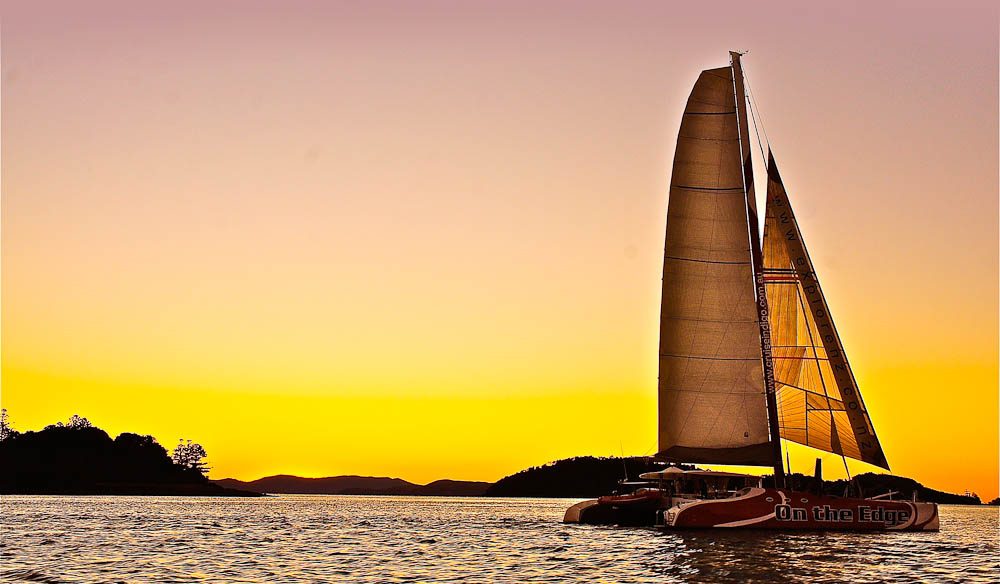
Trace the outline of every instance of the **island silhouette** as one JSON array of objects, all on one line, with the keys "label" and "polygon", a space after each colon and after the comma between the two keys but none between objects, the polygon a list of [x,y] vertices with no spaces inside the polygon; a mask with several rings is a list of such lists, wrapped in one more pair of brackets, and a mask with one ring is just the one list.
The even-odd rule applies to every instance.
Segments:
[{"label": "island silhouette", "polygon": [[87,419],[75,415],[66,423],[58,422],[39,431],[18,432],[9,427],[4,410],[0,445],[0,494],[107,495],[260,496],[260,493],[223,487],[208,480],[203,460],[204,449],[191,441],[179,443],[172,458],[153,436],[123,432],[113,439],[103,430],[92,425]]},{"label": "island silhouette", "polygon": [[[642,473],[664,468],[662,463],[647,457],[574,457],[523,470],[493,482],[441,479],[422,486],[399,478],[347,475],[313,478],[279,474],[247,482],[231,478],[208,480],[204,448],[190,440],[180,442],[171,454],[151,436],[125,432],[112,439],[105,431],[92,425],[87,419],[75,415],[66,423],[58,422],[39,431],[17,432],[10,427],[4,410],[0,430],[0,494],[109,495],[256,496],[278,494],[454,496],[587,498],[608,494],[620,488],[621,481],[634,480]],[[898,498],[950,504],[982,504],[978,496],[951,494],[926,487],[913,479],[887,474],[863,473],[850,480],[823,481],[822,490],[830,494],[842,494],[850,490],[871,496],[895,490]],[[793,473],[791,479],[805,485],[814,478]]]},{"label": "island silhouette", "polygon": [[[609,494],[620,489],[620,481],[638,480],[639,474],[664,468],[663,464],[650,457],[600,457],[585,456],[561,460],[541,466],[529,468],[499,480],[487,490],[486,496],[509,497],[564,497],[587,498]],[[795,473],[787,475],[791,483],[833,495],[843,495],[848,491],[865,496],[879,495],[892,491],[896,492],[894,498],[911,499],[915,496],[918,500],[944,504],[961,504],[978,505],[982,503],[977,495],[957,495],[928,488],[913,479],[889,474],[862,473],[849,480],[822,481],[822,485],[814,485],[814,477]],[[690,465],[677,465],[686,470],[697,468]]]},{"label": "island silhouette", "polygon": [[[438,480],[426,485],[419,485],[397,478],[348,475],[317,478],[277,475],[246,482],[229,478],[213,481],[220,486],[276,494],[383,495],[462,496],[565,498],[593,498],[620,490],[622,480],[636,481],[640,473],[663,469],[663,464],[649,457],[604,457],[582,456],[560,460],[544,465],[529,468],[505,477],[494,483],[469,481]],[[929,488],[912,479],[888,474],[863,473],[848,480],[824,481],[820,489],[827,494],[842,495],[848,491],[867,496],[880,495],[894,490],[894,498],[911,499],[915,495],[921,501],[949,504],[977,505],[982,503],[976,495],[968,496],[948,493]],[[805,488],[816,489],[813,477],[795,473],[788,475],[790,480]],[[679,465],[685,469],[695,469],[690,465]]]}]

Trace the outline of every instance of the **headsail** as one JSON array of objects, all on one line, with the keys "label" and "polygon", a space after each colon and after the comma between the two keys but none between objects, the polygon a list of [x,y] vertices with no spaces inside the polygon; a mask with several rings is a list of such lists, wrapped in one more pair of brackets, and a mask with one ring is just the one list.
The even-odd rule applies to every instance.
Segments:
[{"label": "headsail", "polygon": [[781,437],[811,447],[860,460],[888,469],[888,464],[864,405],[800,232],[773,157],[769,152],[767,197],[763,246],[766,288],[769,302],[774,366],[777,389]]},{"label": "headsail", "polygon": [[748,214],[733,68],[729,67],[702,71],[686,104],[675,151],[668,208],[662,294],[659,363],[659,457],[690,462],[760,465],[775,464],[766,415],[760,330],[755,300],[752,261],[748,231]]}]

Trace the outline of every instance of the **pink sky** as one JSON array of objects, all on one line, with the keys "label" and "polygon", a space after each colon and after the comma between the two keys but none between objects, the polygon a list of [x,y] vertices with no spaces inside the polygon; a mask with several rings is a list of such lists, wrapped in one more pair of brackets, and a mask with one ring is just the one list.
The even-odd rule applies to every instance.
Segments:
[{"label": "pink sky", "polygon": [[[204,441],[219,472],[249,478],[271,471],[409,473],[408,478],[494,478],[526,466],[578,454],[644,453],[655,440],[655,351],[667,183],[680,112],[699,70],[726,64],[729,49],[745,49],[748,78],[865,398],[894,470],[942,488],[996,493],[998,14],[995,3],[817,3],[515,2],[252,2],[5,3],[2,11],[3,267],[3,401],[25,428],[78,412],[111,429],[152,432],[171,444],[181,432]],[[237,398],[254,421],[279,410],[290,430],[319,414],[290,409],[281,395],[320,400],[314,409],[374,422],[380,414],[359,395],[414,401],[417,415],[394,418],[398,435],[477,416],[478,400],[546,400],[525,414],[534,435],[500,421],[441,431],[468,444],[464,450],[433,434],[411,447],[392,437],[365,437],[363,458],[326,458],[322,468],[267,455],[255,434],[224,414],[224,404]],[[161,409],[191,391],[217,410],[177,420]],[[361,469],[359,461],[399,454],[407,466]],[[945,456],[960,456],[961,477],[934,470]],[[595,394],[616,400],[612,424]],[[453,398],[450,406],[418,406],[428,396]],[[336,443],[342,436],[322,433],[309,439]]]}]

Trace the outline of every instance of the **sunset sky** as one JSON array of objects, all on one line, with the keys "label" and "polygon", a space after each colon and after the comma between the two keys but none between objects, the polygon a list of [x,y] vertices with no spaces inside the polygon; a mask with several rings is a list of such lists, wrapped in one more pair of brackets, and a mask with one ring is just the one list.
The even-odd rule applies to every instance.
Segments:
[{"label": "sunset sky", "polygon": [[[939,489],[996,497],[998,489],[998,10],[995,3],[815,3],[519,2],[257,2],[5,2],[2,9],[2,400],[18,430],[36,429],[77,412],[111,433],[150,433],[170,449],[182,436],[204,444],[214,476],[386,474],[421,483],[440,478],[494,480],[528,466],[575,455],[652,454],[656,449],[657,329],[669,171],[682,110],[699,70],[727,65],[729,49],[743,49],[749,82],[865,401],[893,471]],[[811,472],[814,456],[823,456],[828,477],[844,474],[839,458],[793,447],[792,471]],[[875,469],[852,462],[852,473]]]}]

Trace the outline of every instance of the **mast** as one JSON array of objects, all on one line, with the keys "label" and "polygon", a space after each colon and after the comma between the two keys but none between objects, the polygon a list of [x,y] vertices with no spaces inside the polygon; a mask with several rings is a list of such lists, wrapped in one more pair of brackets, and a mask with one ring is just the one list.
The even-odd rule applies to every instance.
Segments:
[{"label": "mast", "polygon": [[783,489],[785,481],[781,452],[773,358],[771,353],[770,324],[763,268],[763,260],[759,232],[759,224],[757,215],[748,122],[746,111],[746,99],[742,68],[740,60],[741,52],[730,51],[731,58],[742,162],[744,191],[746,198],[748,237],[751,252],[755,298],[760,332],[760,344],[769,432],[774,465],[775,486]]}]

